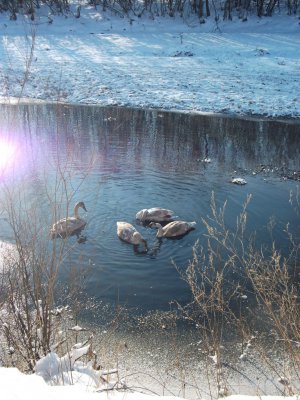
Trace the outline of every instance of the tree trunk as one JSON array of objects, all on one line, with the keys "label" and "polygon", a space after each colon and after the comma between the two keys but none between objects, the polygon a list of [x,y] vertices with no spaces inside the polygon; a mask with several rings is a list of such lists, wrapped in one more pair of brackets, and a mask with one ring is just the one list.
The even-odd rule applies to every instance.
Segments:
[{"label": "tree trunk", "polygon": [[206,16],[209,17],[210,15],[209,0],[206,0]]}]

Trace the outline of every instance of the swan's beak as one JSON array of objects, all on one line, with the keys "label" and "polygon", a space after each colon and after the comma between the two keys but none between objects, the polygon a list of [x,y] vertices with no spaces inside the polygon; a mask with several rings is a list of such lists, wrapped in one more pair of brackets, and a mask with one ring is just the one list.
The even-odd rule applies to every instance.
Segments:
[{"label": "swan's beak", "polygon": [[82,207],[87,213],[87,210],[84,204],[83,203]]}]

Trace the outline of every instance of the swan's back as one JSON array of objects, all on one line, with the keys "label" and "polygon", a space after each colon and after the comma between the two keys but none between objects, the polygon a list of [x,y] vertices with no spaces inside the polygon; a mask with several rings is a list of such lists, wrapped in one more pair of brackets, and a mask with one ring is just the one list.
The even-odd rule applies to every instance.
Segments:
[{"label": "swan's back", "polygon": [[122,221],[117,221],[117,234],[119,238],[127,242],[132,243],[132,240],[134,232],[136,232],[136,229],[129,223]]},{"label": "swan's back", "polygon": [[132,226],[132,225],[126,222],[121,221],[117,221],[117,235],[122,238],[121,236],[127,231],[131,231],[133,227]]},{"label": "swan's back", "polygon": [[181,221],[173,221],[166,225],[162,228],[162,236],[169,237],[173,237],[180,236],[185,234],[191,230],[195,229],[196,223],[195,221],[191,222]]},{"label": "swan's back", "polygon": [[141,243],[146,243],[145,239],[143,239],[142,235],[136,230],[134,226],[127,222],[122,221],[118,221],[117,224],[117,234],[120,239],[124,241],[132,244],[137,245]]},{"label": "swan's back", "polygon": [[158,207],[152,207],[154,208],[140,210],[136,215],[136,219],[147,222],[164,222],[171,221],[174,213],[172,210],[170,210]]},{"label": "swan's back", "polygon": [[86,221],[80,218],[68,217],[69,218],[64,218],[60,220],[54,224],[53,225],[50,232],[52,237],[59,236],[66,236],[71,235],[80,230],[84,228],[86,224]]}]

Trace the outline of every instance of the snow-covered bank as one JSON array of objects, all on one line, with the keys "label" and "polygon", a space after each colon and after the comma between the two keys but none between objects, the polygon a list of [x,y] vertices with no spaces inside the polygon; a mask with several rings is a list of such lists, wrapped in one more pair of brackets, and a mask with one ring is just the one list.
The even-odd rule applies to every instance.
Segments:
[{"label": "snow-covered bank", "polygon": [[[8,400],[38,400],[42,399],[47,400],[67,399],[78,400],[139,400],[179,400],[179,397],[169,396],[161,396],[149,395],[137,392],[125,391],[108,391],[100,392],[87,390],[87,387],[83,385],[74,385],[52,386],[46,384],[42,377],[35,375],[27,375],[23,374],[15,368],[0,368],[0,378],[1,390],[0,388],[1,398]],[[284,397],[282,396],[258,396],[236,395],[226,397],[227,400],[299,400],[299,396]]]},{"label": "snow-covered bank", "polygon": [[[138,107],[149,107],[190,111],[217,112],[300,117],[300,31],[299,18],[295,16],[278,15],[271,18],[250,18],[245,23],[238,19],[217,24],[212,19],[201,25],[197,20],[186,22],[172,18],[151,20],[147,18],[135,18],[131,24],[126,20],[91,8],[83,9],[81,18],[56,16],[50,25],[43,9],[34,26],[20,16],[17,21],[9,21],[8,15],[0,14],[0,27],[2,34],[0,44],[1,76],[0,96],[26,97],[54,101],[106,105],[118,105]],[[25,71],[29,65],[29,75]]]},{"label": "snow-covered bank", "polygon": [[174,400],[181,399],[177,397],[165,396],[160,397],[148,395],[136,392],[124,391],[106,391],[100,392],[88,390],[88,386],[82,385],[69,385],[53,386],[47,385],[43,378],[37,375],[25,375],[15,368],[0,368],[0,383],[1,387],[0,391],[2,399],[9,400],[40,400],[41,398],[45,400],[69,399],[76,400],[105,400],[109,399],[114,400],[154,400],[159,398],[161,400]]}]

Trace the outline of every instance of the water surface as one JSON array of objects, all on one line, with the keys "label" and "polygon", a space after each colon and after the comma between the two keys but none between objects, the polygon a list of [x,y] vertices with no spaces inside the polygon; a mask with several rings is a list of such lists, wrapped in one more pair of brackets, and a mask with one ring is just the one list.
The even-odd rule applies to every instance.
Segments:
[{"label": "water surface", "polygon": [[[46,105],[4,105],[0,110],[2,139],[17,149],[1,167],[1,180],[12,187],[23,186],[22,201],[36,204],[35,208],[45,221],[40,235],[48,235],[52,212],[51,203],[55,201],[55,193],[61,193],[62,185],[56,186],[59,173],[66,177],[71,206],[77,201],[83,200],[89,212],[81,214],[89,221],[85,229],[86,243],[77,244],[75,237],[68,240],[74,245],[59,279],[66,282],[69,278],[68,272],[80,264],[87,282],[85,291],[97,300],[112,304],[118,303],[144,311],[159,309],[168,311],[172,299],[184,303],[190,299],[190,293],[173,264],[184,269],[192,256],[192,248],[198,238],[203,243],[205,230],[201,218],[210,215],[210,199],[213,191],[219,207],[226,201],[226,223],[234,229],[237,217],[248,194],[253,194],[249,209],[249,231],[255,230],[259,241],[264,242],[270,217],[276,218],[273,236],[284,249],[286,245],[282,232],[285,223],[290,222],[292,231],[299,229],[299,217],[289,202],[290,192],[296,193],[300,166],[300,125],[295,121],[278,121],[176,113],[153,110],[139,110],[111,107],[103,108],[90,106]],[[197,228],[179,240],[156,239],[154,230],[138,224],[134,217],[138,210],[157,206],[173,209],[180,219],[197,222]],[[121,219],[135,225],[147,240],[150,250],[146,253],[138,253],[129,245],[120,241],[116,234],[116,223]],[[0,219],[1,240],[11,242],[13,237],[4,219]],[[242,187],[230,183],[232,177],[243,177],[248,183]],[[64,214],[66,206],[62,200],[60,215]]]}]

